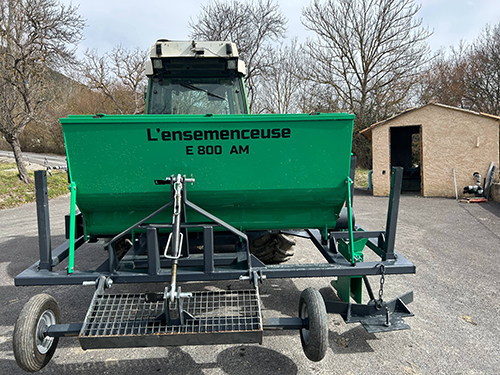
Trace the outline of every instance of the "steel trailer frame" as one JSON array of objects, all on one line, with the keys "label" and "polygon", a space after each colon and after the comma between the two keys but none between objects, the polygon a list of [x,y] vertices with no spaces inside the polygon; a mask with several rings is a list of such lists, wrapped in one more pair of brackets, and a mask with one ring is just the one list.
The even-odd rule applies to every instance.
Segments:
[{"label": "steel trailer frame", "polygon": [[[186,200],[187,204],[207,216],[214,223],[185,223],[180,225],[183,230],[196,227],[203,229],[203,256],[190,255],[185,245],[182,252],[188,257],[179,259],[178,281],[189,281],[235,280],[248,273],[250,268],[254,271],[265,274],[267,278],[286,278],[352,276],[367,276],[380,274],[379,265],[384,264],[386,275],[395,274],[413,274],[416,270],[416,266],[399,253],[394,251],[395,238],[401,186],[402,172],[401,168],[393,168],[391,176],[391,188],[387,215],[386,230],[366,231],[359,225],[355,225],[352,234],[353,239],[368,238],[367,246],[380,257],[382,261],[372,262],[352,262],[344,257],[337,249],[337,239],[349,239],[350,231],[328,230],[328,239],[324,238],[318,229],[307,229],[300,231],[281,231],[309,239],[330,264],[304,264],[266,265],[250,254],[251,263],[247,261],[247,269],[233,267],[243,255],[248,255],[248,249],[242,246],[232,255],[214,253],[214,228],[222,226],[233,229],[235,234],[246,239],[245,234]],[[140,228],[145,229],[147,238],[147,255],[137,255],[134,246],[129,255],[119,260],[113,246],[108,243],[109,258],[94,270],[76,270],[71,273],[64,271],[55,271],[54,267],[68,258],[70,243],[69,239],[53,250],[51,249],[47,177],[45,171],[35,171],[39,241],[39,260],[15,277],[15,286],[54,285],[78,285],[84,282],[94,281],[100,276],[112,277],[114,283],[143,283],[170,282],[170,274],[167,268],[172,262],[159,257],[158,233],[160,229],[171,228],[173,224],[143,224],[144,220],[118,235],[115,239],[121,238],[125,232]],[[77,250],[87,242],[84,233],[82,215],[76,214],[76,233],[74,245]],[[126,272],[130,267],[134,267],[135,273]],[[170,206],[170,202],[155,213]],[[225,266],[224,271],[217,268]],[[136,271],[143,268],[143,272]],[[69,237],[67,228],[66,237]],[[194,269],[187,270],[188,266]]]},{"label": "steel trailer frame", "polygon": [[[371,300],[365,305],[343,301],[324,301],[327,313],[338,313],[348,322],[361,322],[370,333],[410,328],[402,319],[413,315],[405,306],[413,300],[412,292],[388,302],[375,298],[367,278],[371,275],[414,274],[416,266],[394,249],[403,168],[396,167],[391,170],[391,187],[385,231],[367,231],[353,223],[351,210],[354,172],[353,166],[346,182],[348,193],[348,230],[328,230],[308,229],[283,232],[310,239],[328,263],[310,264],[265,264],[250,253],[247,235],[187,200],[186,177],[182,181],[182,212],[188,207],[200,213],[211,222],[187,223],[183,213],[178,223],[166,224],[146,223],[158,213],[172,206],[174,201],[174,177],[154,183],[172,185],[172,200],[155,212],[113,238],[107,245],[108,259],[94,270],[55,270],[56,266],[69,257],[72,246],[76,250],[94,239],[85,238],[82,214],[73,213],[66,221],[66,241],[52,251],[51,243],[46,171],[35,171],[40,260],[15,277],[15,286],[52,285],[96,285],[96,291],[84,323],[58,324],[49,325],[43,334],[49,337],[79,336],[83,349],[114,347],[184,345],[197,344],[261,342],[263,329],[309,329],[309,318],[269,318],[256,321],[260,316],[260,300],[258,296],[258,284],[269,278],[296,278],[361,276]],[[136,323],[107,330],[96,329],[100,334],[85,336],[86,328],[99,317],[100,300],[108,300],[104,291],[114,283],[155,283],[172,281],[174,262],[177,281],[248,280],[252,284],[258,308],[251,304],[251,315],[237,316],[237,322],[249,322],[250,329],[243,323],[239,326],[222,322],[221,318],[194,317],[183,305],[183,299],[179,298],[169,307],[167,294],[141,295],[136,309],[151,309],[152,304],[164,301],[164,314],[148,318],[146,323],[134,319]],[[160,247],[166,246],[165,232],[173,233],[175,224],[185,237],[181,259],[169,259],[160,256]],[[367,239],[367,246],[379,257],[379,261],[357,262],[352,249],[354,240]],[[215,228],[223,228],[235,238],[235,251],[227,253],[215,251],[215,241],[222,235]],[[188,229],[198,228],[203,238],[203,253],[190,255]],[[117,254],[115,246],[118,240],[139,232],[127,253],[121,256]],[[178,327],[184,328],[189,325],[193,328],[181,339],[168,336],[169,330]],[[346,241],[350,256],[346,257],[339,249],[338,241]],[[210,334],[199,337],[203,321]],[[110,311],[121,311],[122,305],[110,303]],[[175,319],[170,319],[169,310],[178,311]],[[151,327],[160,324],[159,331],[151,331]],[[143,327],[141,331],[133,331],[137,325]],[[227,301],[229,293],[219,297]],[[214,296],[214,306],[221,303]],[[121,299],[130,298],[119,294]],[[139,334],[141,343],[136,341]],[[227,326],[230,330],[220,329]]]}]

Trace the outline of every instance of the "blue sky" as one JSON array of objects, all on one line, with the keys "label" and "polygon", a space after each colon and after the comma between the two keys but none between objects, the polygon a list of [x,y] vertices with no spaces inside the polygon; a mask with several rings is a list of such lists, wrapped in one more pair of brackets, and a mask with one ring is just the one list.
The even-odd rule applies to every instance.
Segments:
[{"label": "blue sky", "polygon": [[[190,20],[195,20],[200,12],[200,4],[206,4],[208,0],[181,0],[177,1],[167,0],[149,0],[142,2],[123,0],[72,0],[73,5],[79,4],[79,14],[86,19],[87,26],[84,31],[85,39],[79,45],[80,51],[90,48],[97,48],[101,54],[120,44],[128,48],[140,47],[145,49],[150,47],[156,39],[163,38],[175,40],[187,40],[189,33],[188,24]],[[422,0],[416,2],[423,5],[418,15],[423,19],[423,24],[435,33],[428,40],[433,51],[451,46],[457,46],[461,39],[471,43],[475,39],[486,24],[494,25],[500,22],[500,0]],[[278,0],[282,11],[288,19],[288,37],[298,37],[300,41],[305,41],[307,37],[313,35],[305,30],[300,21],[302,8],[308,5],[311,1],[299,0]],[[70,0],[62,0],[63,3],[69,4]]]}]

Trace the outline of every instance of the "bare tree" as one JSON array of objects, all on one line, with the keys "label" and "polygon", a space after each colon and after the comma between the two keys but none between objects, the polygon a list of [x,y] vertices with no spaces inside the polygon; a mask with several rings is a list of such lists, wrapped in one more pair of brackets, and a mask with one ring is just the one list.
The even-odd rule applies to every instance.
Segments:
[{"label": "bare tree", "polygon": [[469,105],[467,99],[467,85],[466,78],[469,67],[469,59],[471,52],[471,48],[462,41],[457,48],[451,48],[448,53],[443,50],[439,51],[435,58],[426,69],[422,72],[415,90],[417,103],[419,105],[423,105],[433,101],[448,105],[467,109]]},{"label": "bare tree", "polygon": [[301,79],[300,74],[300,66],[305,63],[306,56],[295,38],[288,46],[282,42],[279,46],[266,46],[264,55],[267,56],[268,61],[266,70],[255,87],[259,94],[254,101],[254,112],[277,113],[292,113],[300,111],[300,102],[302,94],[308,84],[306,80]]},{"label": "bare tree", "polygon": [[31,182],[24,164],[22,153],[19,141],[19,137],[29,122],[39,122],[38,114],[47,104],[45,89],[48,69],[65,65],[74,60],[74,50],[70,47],[79,42],[82,36],[81,32],[84,26],[84,21],[77,13],[77,7],[61,5],[57,0],[0,0],[0,131],[11,146],[15,156],[20,178],[24,182]]},{"label": "bare tree", "polygon": [[356,114],[355,129],[354,150],[362,164],[369,164],[369,157],[363,150],[366,145],[358,144],[357,133],[371,122],[379,107],[397,107],[406,97],[417,77],[420,69],[429,59],[429,48],[425,40],[431,35],[429,31],[421,27],[421,20],[415,18],[421,6],[416,6],[414,0],[329,0],[322,2],[316,0],[303,10],[303,23],[306,28],[316,33],[317,38],[307,44],[309,52],[315,63],[307,72],[307,77],[318,83],[332,86],[342,105]]},{"label": "bare tree", "polygon": [[109,53],[99,56],[96,49],[84,51],[85,59],[81,62],[80,69],[84,82],[90,89],[97,90],[102,93],[113,102],[116,110],[119,114],[130,113],[135,114],[144,112],[144,92],[147,80],[145,73],[146,62],[149,57],[148,52],[137,48],[133,50],[129,50],[121,46],[117,46]]},{"label": "bare tree", "polygon": [[259,78],[264,74],[269,62],[264,49],[272,42],[284,38],[286,31],[286,19],[282,14],[277,3],[272,0],[257,0],[246,2],[238,0],[229,0],[225,1],[213,0],[206,5],[202,5],[201,12],[196,22],[189,22],[192,30],[191,37],[198,40],[228,40],[236,43],[241,57],[247,65],[247,74],[245,81],[248,93],[251,112],[256,95],[255,87]]},{"label": "bare tree", "polygon": [[469,45],[462,41],[457,48],[451,48],[448,54],[442,51],[425,72],[422,73],[417,94],[420,104],[426,103],[432,100],[445,104],[471,110],[498,115],[500,114],[500,24],[492,28],[487,25],[476,40]]},{"label": "bare tree", "polygon": [[466,71],[465,80],[467,88],[466,96],[467,106],[471,109],[496,115],[500,115],[500,23],[492,28],[487,24],[481,34],[473,44],[471,52],[468,59],[468,68]]},{"label": "bare tree", "polygon": [[299,102],[299,112],[304,113],[315,113],[313,112],[330,113],[341,112],[346,110],[342,108],[337,96],[333,89],[327,85],[316,83],[317,82],[306,81],[306,85],[303,85],[304,89],[301,90]]}]

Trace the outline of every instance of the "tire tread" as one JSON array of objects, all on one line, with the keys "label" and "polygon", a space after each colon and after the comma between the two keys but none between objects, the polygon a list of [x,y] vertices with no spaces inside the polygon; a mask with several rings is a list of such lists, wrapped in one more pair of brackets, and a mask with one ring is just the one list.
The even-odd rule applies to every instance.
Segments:
[{"label": "tire tread", "polygon": [[60,311],[56,300],[48,294],[43,293],[34,296],[25,304],[19,316],[14,328],[13,339],[13,349],[15,358],[18,365],[24,370],[28,372],[34,372],[38,371],[42,368],[49,362],[53,355],[57,346],[58,338],[55,338],[49,351],[44,355],[39,352],[36,345],[36,329],[39,319],[43,312],[49,309],[53,311],[56,319],[56,323],[60,323]]},{"label": "tire tread", "polygon": [[328,346],[328,323],[326,307],[322,295],[315,289],[310,287],[304,290],[301,294],[299,304],[299,316],[300,316],[303,304],[306,304],[309,317],[309,341],[306,343],[302,335],[302,330],[300,336],[304,352],[307,358],[314,362],[318,362],[322,360],[326,354]]}]

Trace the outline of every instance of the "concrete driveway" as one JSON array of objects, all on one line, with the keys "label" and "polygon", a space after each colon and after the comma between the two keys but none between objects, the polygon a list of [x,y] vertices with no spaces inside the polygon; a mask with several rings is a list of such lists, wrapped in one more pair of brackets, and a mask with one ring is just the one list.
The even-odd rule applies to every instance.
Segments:
[{"label": "concrete driveway", "polygon": [[[396,249],[417,265],[417,275],[387,277],[384,298],[390,299],[413,289],[416,301],[409,305],[416,317],[406,319],[411,326],[410,330],[369,335],[360,324],[345,324],[338,315],[329,315],[329,348],[325,359],[318,363],[310,362],[302,352],[299,335],[294,331],[265,331],[263,345],[253,345],[97,350],[81,351],[77,339],[61,338],[54,359],[39,373],[68,374],[137,374],[154,373],[179,374],[393,374],[498,374],[500,370],[500,328],[499,267],[500,205],[494,202],[483,204],[463,204],[450,199],[436,199],[402,196]],[[60,302],[63,323],[82,322],[94,289],[79,286],[61,287],[14,287],[13,278],[37,259],[37,232],[34,203],[0,212],[0,374],[22,374],[13,357],[11,335],[19,312],[31,296],[43,292],[50,293]],[[334,298],[327,279],[280,279],[265,281],[260,288],[265,316],[296,316],[300,292],[309,285]],[[357,222],[367,229],[380,229],[384,227],[388,199],[356,194],[354,200]],[[53,246],[63,241],[63,217],[69,207],[68,196],[51,200]],[[317,252],[304,240],[299,240],[294,262],[321,262]],[[94,246],[76,256],[77,267],[104,257],[103,251]],[[210,286],[200,283],[183,284],[183,290],[238,287],[238,282],[219,282]],[[162,291],[163,285],[118,285],[115,290]],[[372,278],[376,289],[379,278]]]}]

